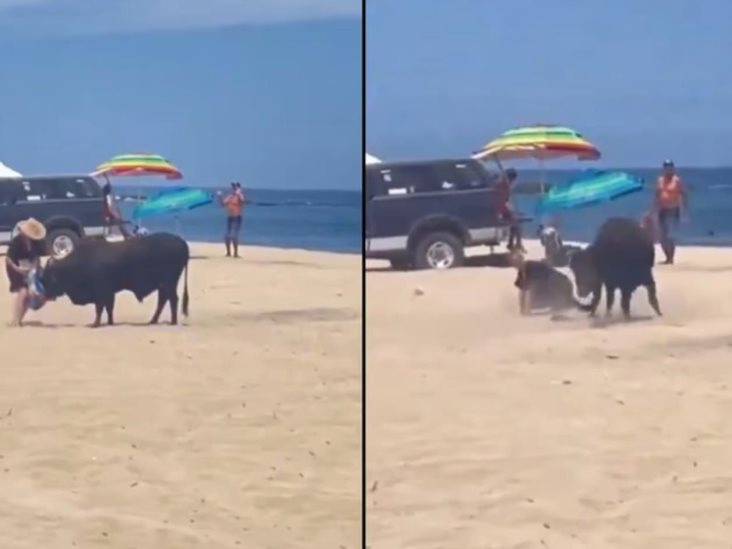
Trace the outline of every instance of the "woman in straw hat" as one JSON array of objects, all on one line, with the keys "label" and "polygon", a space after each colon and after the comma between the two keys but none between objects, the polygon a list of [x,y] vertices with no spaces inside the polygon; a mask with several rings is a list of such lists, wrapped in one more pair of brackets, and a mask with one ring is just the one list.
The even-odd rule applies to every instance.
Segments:
[{"label": "woman in straw hat", "polygon": [[42,223],[32,218],[30,218],[19,223],[16,228],[18,233],[9,244],[6,256],[6,270],[10,285],[10,292],[17,294],[13,309],[11,326],[20,326],[27,311],[29,294],[27,277],[30,272],[38,267],[45,248],[46,229]]}]

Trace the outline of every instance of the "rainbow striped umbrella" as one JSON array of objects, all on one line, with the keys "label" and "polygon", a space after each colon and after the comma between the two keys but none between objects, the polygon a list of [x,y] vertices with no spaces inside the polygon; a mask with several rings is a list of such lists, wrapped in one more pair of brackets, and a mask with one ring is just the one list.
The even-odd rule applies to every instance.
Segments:
[{"label": "rainbow striped umbrella", "polygon": [[601,155],[599,149],[574,130],[566,127],[549,125],[533,125],[509,130],[490,142],[474,154],[474,158],[483,159],[491,157],[502,160],[533,158],[541,161],[565,157],[575,157],[581,160],[598,160]]},{"label": "rainbow striped umbrella", "polygon": [[105,162],[96,168],[92,175],[97,176],[163,176],[171,180],[183,178],[180,170],[160,155],[148,154],[126,154],[116,156]]}]

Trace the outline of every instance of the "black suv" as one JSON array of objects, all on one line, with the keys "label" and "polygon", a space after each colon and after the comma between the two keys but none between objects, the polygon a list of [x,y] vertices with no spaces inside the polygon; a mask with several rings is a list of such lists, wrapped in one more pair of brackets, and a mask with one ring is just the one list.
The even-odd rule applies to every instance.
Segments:
[{"label": "black suv", "polygon": [[457,159],[413,162],[383,163],[366,166],[366,226],[365,239],[366,258],[389,259],[394,268],[441,269],[459,266],[464,262],[464,247],[480,245],[497,246],[509,236],[506,224],[499,219],[496,212],[495,189],[496,178],[474,159]]},{"label": "black suv", "polygon": [[49,253],[57,258],[70,252],[81,237],[101,237],[105,234],[103,211],[103,197],[100,185],[94,178],[86,175],[81,176],[49,176],[6,178],[0,178],[0,245],[8,245],[13,235],[13,231],[17,223],[25,219],[32,217],[43,223],[47,230],[47,241]]}]

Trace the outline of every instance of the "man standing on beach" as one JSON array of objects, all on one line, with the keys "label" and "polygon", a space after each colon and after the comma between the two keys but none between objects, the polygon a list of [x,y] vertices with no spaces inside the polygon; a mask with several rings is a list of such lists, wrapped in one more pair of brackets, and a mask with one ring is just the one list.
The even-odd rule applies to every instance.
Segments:
[{"label": "man standing on beach", "polygon": [[522,242],[522,238],[517,214],[511,200],[512,186],[518,174],[515,169],[509,168],[499,176],[499,179],[496,185],[496,206],[498,218],[509,225],[509,237],[507,246],[510,251],[525,251]]},{"label": "man standing on beach", "polygon": [[226,252],[226,257],[231,257],[231,249],[233,244],[233,257],[239,257],[238,253],[239,237],[242,221],[242,211],[245,200],[242,188],[240,182],[231,182],[231,192],[225,197],[219,192],[219,196],[221,204],[227,211],[227,220],[225,240]]},{"label": "man standing on beach", "polygon": [[655,207],[658,217],[658,225],[660,229],[660,243],[665,256],[664,264],[674,264],[675,244],[674,236],[679,227],[682,217],[686,217],[687,209],[687,196],[684,184],[675,170],[674,162],[666,159],[663,163],[663,171],[657,180],[655,192]]},{"label": "man standing on beach", "polygon": [[116,227],[125,240],[131,237],[116,203],[111,184],[107,182],[102,189],[104,199],[103,206],[103,214],[106,225],[106,229],[110,235],[111,234],[111,230]]}]

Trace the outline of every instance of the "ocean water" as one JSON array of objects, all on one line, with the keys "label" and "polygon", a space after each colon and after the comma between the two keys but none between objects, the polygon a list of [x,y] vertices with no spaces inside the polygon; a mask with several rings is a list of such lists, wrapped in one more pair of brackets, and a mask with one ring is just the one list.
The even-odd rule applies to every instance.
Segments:
[{"label": "ocean water", "polygon": [[[360,192],[346,191],[290,191],[245,189],[247,200],[252,202],[245,207],[240,237],[242,244],[348,253],[360,253],[362,249],[361,226],[362,209]],[[214,242],[223,242],[226,222],[225,212],[215,200],[213,204],[182,213],[176,218],[170,214],[143,220],[142,225],[149,230],[178,232],[189,241]],[[128,199],[138,196],[138,190],[128,184],[116,184],[114,192],[122,198],[119,203],[124,216],[129,219],[136,203]],[[142,190],[143,196],[151,196],[161,188],[146,187]]]},{"label": "ocean water", "polygon": [[[689,195],[689,221],[681,226],[678,238],[679,244],[711,246],[732,246],[732,167],[720,168],[677,168],[678,172],[686,184]],[[627,216],[639,219],[652,205],[655,182],[660,172],[655,169],[611,168],[634,174],[644,179],[646,188],[640,192],[606,203],[560,213],[558,218],[562,239],[586,242],[592,240],[602,222],[611,216]],[[514,200],[518,208],[528,216],[534,217],[537,196],[525,195],[515,195]],[[578,175],[579,171],[546,170],[545,181],[552,183],[560,183]],[[519,181],[539,181],[541,172],[534,170],[519,170]],[[537,221],[526,227],[525,234],[532,237],[536,234]]]}]

